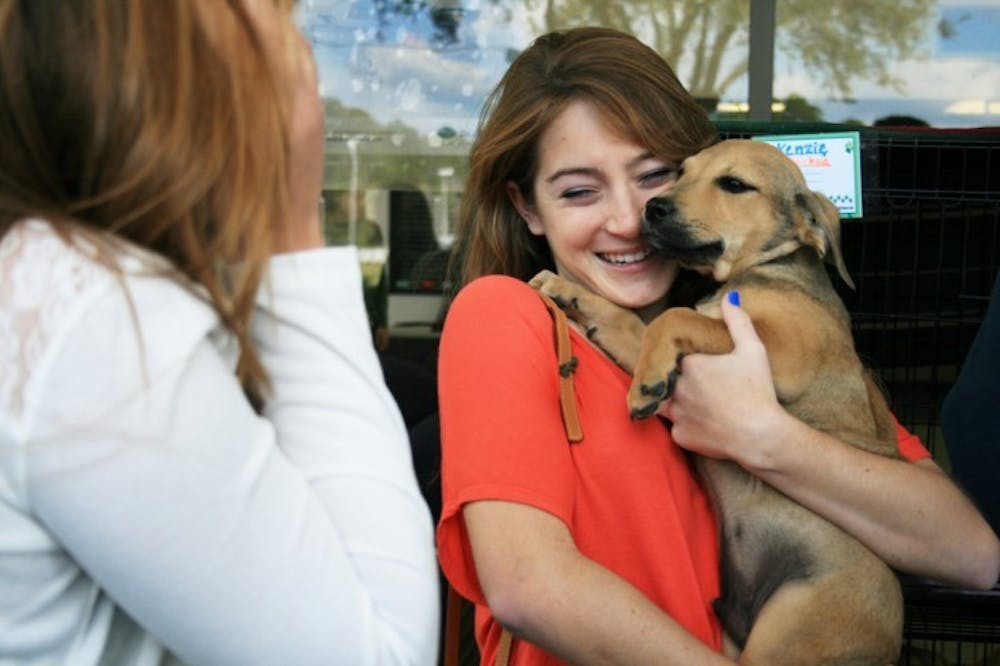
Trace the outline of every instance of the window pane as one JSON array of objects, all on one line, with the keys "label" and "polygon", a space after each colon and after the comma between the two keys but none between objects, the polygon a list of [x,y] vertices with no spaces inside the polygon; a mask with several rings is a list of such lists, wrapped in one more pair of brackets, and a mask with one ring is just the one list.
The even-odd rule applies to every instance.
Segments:
[{"label": "window pane", "polygon": [[1000,125],[1000,4],[997,0],[897,0],[893,2],[867,2],[816,0],[777,0],[777,17],[774,97],[780,101],[793,100],[792,119],[871,124],[883,118],[896,125],[921,121],[937,127],[971,127]]}]

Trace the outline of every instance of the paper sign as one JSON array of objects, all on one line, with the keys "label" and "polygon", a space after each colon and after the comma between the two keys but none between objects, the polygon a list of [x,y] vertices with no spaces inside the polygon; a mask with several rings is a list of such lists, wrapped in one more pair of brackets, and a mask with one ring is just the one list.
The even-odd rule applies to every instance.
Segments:
[{"label": "paper sign", "polygon": [[862,203],[860,153],[860,132],[838,132],[831,133],[756,136],[752,138],[774,145],[799,166],[809,187],[826,195],[837,207],[842,218],[862,218]]}]

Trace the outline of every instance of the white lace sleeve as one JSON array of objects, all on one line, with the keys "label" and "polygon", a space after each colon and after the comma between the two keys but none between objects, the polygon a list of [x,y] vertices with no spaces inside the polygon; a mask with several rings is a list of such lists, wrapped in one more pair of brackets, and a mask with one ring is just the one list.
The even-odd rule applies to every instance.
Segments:
[{"label": "white lace sleeve", "polygon": [[7,415],[14,427],[20,427],[29,401],[30,381],[50,344],[87,295],[94,292],[111,280],[108,271],[85,257],[86,248],[72,248],[53,232],[49,224],[37,219],[18,223],[0,241],[0,415]]}]

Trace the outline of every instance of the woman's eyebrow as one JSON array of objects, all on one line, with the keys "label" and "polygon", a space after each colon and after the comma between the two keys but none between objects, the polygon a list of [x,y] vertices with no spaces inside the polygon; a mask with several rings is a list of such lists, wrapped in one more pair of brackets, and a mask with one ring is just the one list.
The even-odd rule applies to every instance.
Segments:
[{"label": "woman's eyebrow", "polygon": [[[556,171],[545,179],[545,183],[551,183],[562,177],[569,175],[596,176],[600,174],[600,170],[593,167],[567,167]],[[632,169],[651,159],[657,159],[655,155],[650,151],[646,151],[629,161],[628,168]]]},{"label": "woman's eyebrow", "polygon": [[568,168],[560,169],[545,179],[545,182],[551,183],[562,177],[570,175],[574,175],[595,176],[599,174],[599,170],[592,167],[570,167]]}]

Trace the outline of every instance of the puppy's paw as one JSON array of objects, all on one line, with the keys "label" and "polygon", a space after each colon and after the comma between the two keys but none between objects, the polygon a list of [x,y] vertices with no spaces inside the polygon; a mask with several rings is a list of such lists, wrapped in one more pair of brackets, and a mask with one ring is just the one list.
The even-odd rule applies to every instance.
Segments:
[{"label": "puppy's paw", "polygon": [[630,408],[630,417],[632,421],[644,419],[654,414],[658,409],[660,402],[658,401],[652,401],[640,406]]},{"label": "puppy's paw", "polygon": [[582,288],[575,284],[548,270],[542,270],[529,281],[529,285],[540,293],[550,298],[555,304],[572,318],[576,319],[580,312],[580,304],[578,296],[582,293]]},{"label": "puppy's paw", "polygon": [[630,411],[630,416],[633,420],[645,418],[655,413],[662,402],[673,395],[680,372],[679,359],[679,354],[676,362],[664,368],[656,368],[651,366],[641,367],[636,370],[629,391],[627,400]]},{"label": "puppy's paw", "polygon": [[628,372],[633,368],[645,324],[633,311],[621,307],[590,291],[585,287],[549,271],[541,271],[529,281],[529,285],[554,301],[579,328],[583,330],[589,339],[619,365]]},{"label": "puppy's paw", "polygon": [[660,404],[667,396],[667,382],[658,382],[651,384],[647,384],[639,382],[634,382],[630,390],[628,400],[630,419],[635,420],[647,418],[656,412]]},{"label": "puppy's paw", "polygon": [[535,290],[550,296],[549,290],[556,288],[552,286],[564,280],[550,270],[543,270],[538,273],[529,281],[529,285]]}]

